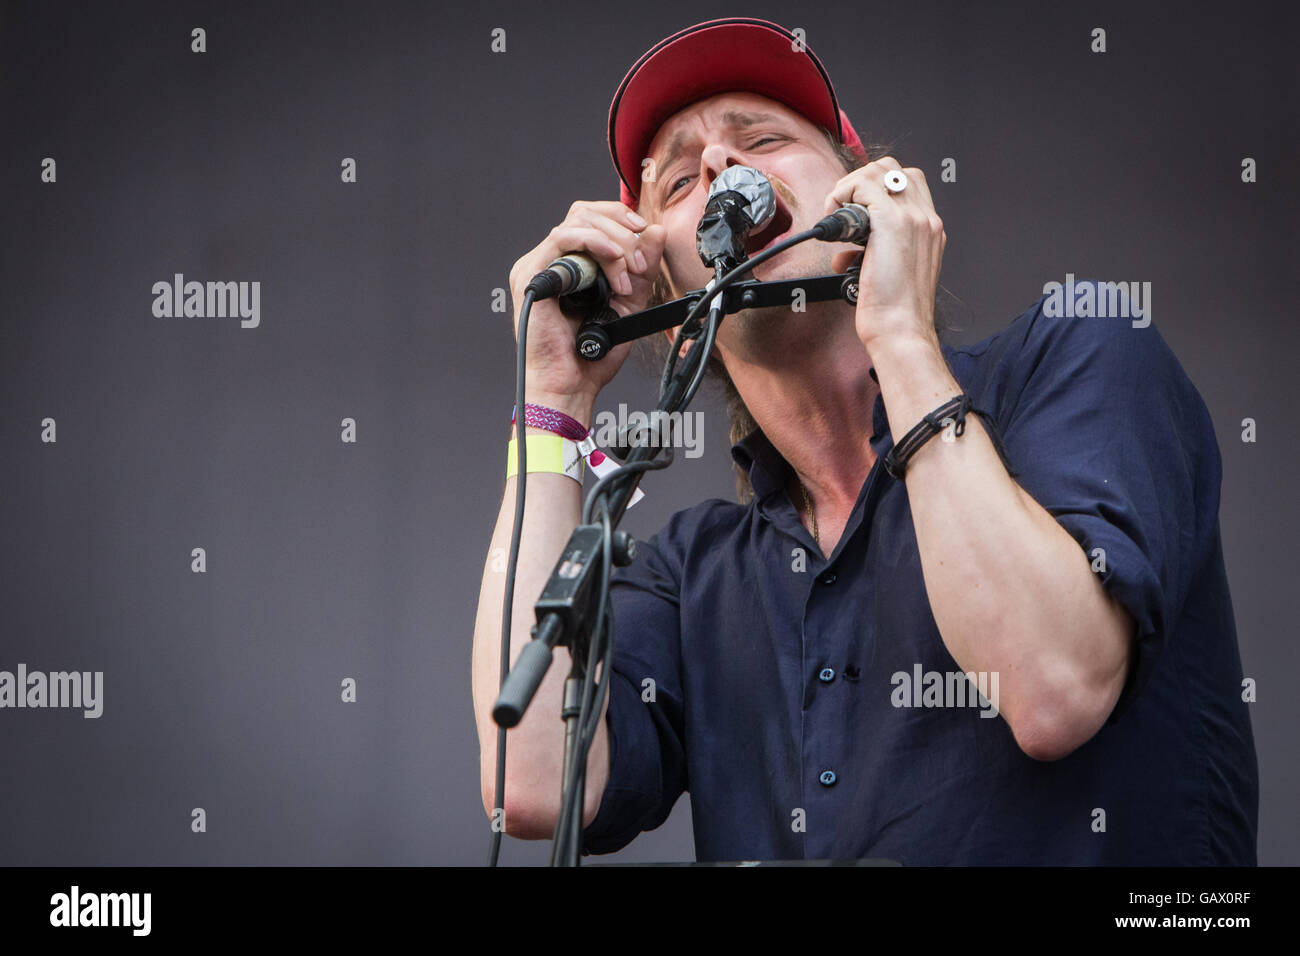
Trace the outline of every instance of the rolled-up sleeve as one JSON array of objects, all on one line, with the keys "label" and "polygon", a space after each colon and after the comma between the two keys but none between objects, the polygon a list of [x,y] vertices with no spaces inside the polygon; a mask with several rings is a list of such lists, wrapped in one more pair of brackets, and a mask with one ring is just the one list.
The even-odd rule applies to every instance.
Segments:
[{"label": "rolled-up sleeve", "polygon": [[1162,656],[1195,574],[1211,546],[1218,508],[1221,464],[1211,418],[1201,397],[1153,323],[1135,326],[1129,317],[1052,317],[1044,314],[1043,301],[1020,318],[1021,334],[1008,337],[1005,359],[1019,371],[1010,377],[998,426],[1018,483],[1080,543],[1106,591],[1126,608],[1136,622],[1135,655],[1119,699],[1107,722],[1114,724],[1143,689]]},{"label": "rolled-up sleeve", "polygon": [[667,528],[648,542],[638,541],[634,562],[614,572],[610,595],[613,618],[613,648],[606,723],[609,743],[610,772],[597,815],[583,833],[583,853],[611,853],[624,847],[641,832],[659,827],[667,818],[680,794],[687,788],[680,667],[680,613],[678,580],[664,554]]}]

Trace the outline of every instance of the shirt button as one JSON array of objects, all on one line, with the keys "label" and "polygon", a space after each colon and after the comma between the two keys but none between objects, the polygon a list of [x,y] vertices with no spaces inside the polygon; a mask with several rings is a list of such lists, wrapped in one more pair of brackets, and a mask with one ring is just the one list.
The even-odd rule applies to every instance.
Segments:
[{"label": "shirt button", "polygon": [[818,578],[819,582],[825,585],[831,585],[835,583],[837,579],[836,573],[832,571],[827,571]]},{"label": "shirt button", "polygon": [[819,779],[822,784],[829,787],[836,782],[836,775],[832,770],[827,770],[822,772]]},{"label": "shirt button", "polygon": [[818,676],[821,681],[825,683],[830,683],[835,678],[835,672],[831,667],[826,667],[821,670]]}]

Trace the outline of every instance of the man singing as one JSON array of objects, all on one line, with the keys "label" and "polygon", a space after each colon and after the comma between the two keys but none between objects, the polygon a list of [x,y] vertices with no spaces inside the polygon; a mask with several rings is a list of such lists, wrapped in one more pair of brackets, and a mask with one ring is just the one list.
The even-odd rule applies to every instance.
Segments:
[{"label": "man singing", "polygon": [[[510,273],[517,320],[524,284],[563,253],[584,250],[601,264],[621,315],[704,286],[713,275],[696,251],[696,230],[712,180],[732,164],[757,168],[777,191],[776,218],[746,246],[750,255],[850,202],[867,207],[872,230],[866,247],[805,241],[754,269],[759,281],[840,273],[861,255],[859,299],[739,312],[721,323],[715,354],[744,428],[731,452],[745,484],[741,504],[711,498],[676,513],[613,579],[614,642],[609,701],[589,757],[583,849],[610,853],[665,820],[682,791],[689,791],[699,860],[888,858],[909,865],[1254,865],[1258,774],[1218,526],[1221,462],[1209,412],[1153,324],[1116,316],[1062,317],[1039,302],[983,343],[958,349],[938,341],[934,302],[946,237],[924,173],[863,147],[817,57],[791,33],[766,21],[735,17],[696,25],[655,45],[631,68],[611,103],[608,140],[623,199],[581,202]],[[556,454],[531,454],[511,652],[526,644],[533,604],[580,515],[582,474],[562,473],[563,444],[591,427],[596,397],[627,357],[629,344],[592,363],[574,354],[575,322],[548,300],[532,307],[527,347],[527,433]],[[559,809],[563,727],[558,717],[568,659],[561,651],[507,750],[505,832],[523,838],[549,838]],[[488,560],[480,596],[474,647],[474,692],[485,809],[493,809],[502,576]],[[517,477],[509,476],[490,549],[508,548]]]}]

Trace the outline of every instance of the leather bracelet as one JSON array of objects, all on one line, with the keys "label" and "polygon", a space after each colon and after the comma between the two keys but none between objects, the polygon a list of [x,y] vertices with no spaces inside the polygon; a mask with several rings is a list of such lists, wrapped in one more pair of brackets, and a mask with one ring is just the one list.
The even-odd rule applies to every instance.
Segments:
[{"label": "leather bracelet", "polygon": [[908,462],[927,441],[942,430],[946,421],[953,421],[954,435],[959,436],[964,433],[966,413],[973,410],[983,418],[988,417],[977,409],[972,409],[969,395],[962,393],[930,412],[898,442],[890,450],[884,460],[885,470],[896,479],[903,480]]}]

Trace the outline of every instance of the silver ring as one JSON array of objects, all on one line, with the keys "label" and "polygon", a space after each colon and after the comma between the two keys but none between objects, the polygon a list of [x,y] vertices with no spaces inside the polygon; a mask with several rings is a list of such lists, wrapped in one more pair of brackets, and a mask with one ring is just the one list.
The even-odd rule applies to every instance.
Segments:
[{"label": "silver ring", "polygon": [[906,187],[908,183],[907,177],[900,170],[891,170],[884,175],[884,185],[887,191],[894,194],[901,193]]}]

